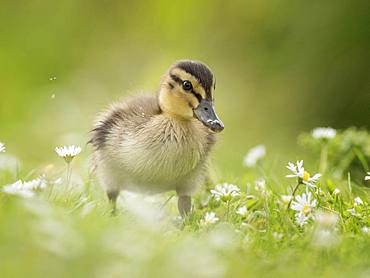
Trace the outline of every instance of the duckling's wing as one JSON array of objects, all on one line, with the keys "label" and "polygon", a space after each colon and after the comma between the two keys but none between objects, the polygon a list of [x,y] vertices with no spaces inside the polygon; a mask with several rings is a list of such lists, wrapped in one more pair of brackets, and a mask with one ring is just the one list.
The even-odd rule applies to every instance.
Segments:
[{"label": "duckling's wing", "polygon": [[90,141],[95,149],[101,149],[113,138],[117,138],[122,131],[130,132],[130,130],[134,131],[136,127],[148,121],[152,117],[159,114],[161,111],[159,106],[157,97],[149,95],[142,95],[140,96],[134,96],[123,99],[113,104],[105,111],[98,116],[91,132],[92,136]]}]

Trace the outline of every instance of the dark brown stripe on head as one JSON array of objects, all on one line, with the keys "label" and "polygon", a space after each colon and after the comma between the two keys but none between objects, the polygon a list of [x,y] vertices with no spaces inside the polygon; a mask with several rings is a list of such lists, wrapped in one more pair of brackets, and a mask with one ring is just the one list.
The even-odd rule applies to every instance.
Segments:
[{"label": "dark brown stripe on head", "polygon": [[[182,86],[183,82],[183,80],[177,76],[173,74],[170,74],[171,79],[177,83],[181,86]],[[201,95],[197,93],[192,89],[191,92],[197,99],[199,102],[199,104],[202,99],[202,96]]]},{"label": "dark brown stripe on head", "polygon": [[206,97],[207,99],[211,99],[212,98],[211,91],[213,83],[213,75],[210,69],[205,65],[199,62],[189,61],[181,61],[174,65],[175,68],[178,68],[190,74],[196,78],[204,89],[206,93]]},{"label": "dark brown stripe on head", "polygon": [[201,102],[202,98],[202,96],[194,91],[195,90],[191,90],[191,92],[197,99],[199,103]]},{"label": "dark brown stripe on head", "polygon": [[179,84],[180,85],[182,85],[183,80],[177,76],[173,74],[170,75],[170,76],[172,80]]}]

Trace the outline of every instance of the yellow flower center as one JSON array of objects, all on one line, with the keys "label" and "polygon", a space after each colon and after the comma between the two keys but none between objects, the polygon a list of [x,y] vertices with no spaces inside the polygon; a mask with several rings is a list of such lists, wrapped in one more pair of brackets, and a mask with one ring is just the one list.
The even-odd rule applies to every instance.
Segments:
[{"label": "yellow flower center", "polygon": [[310,206],[306,204],[303,206],[303,212],[307,215],[311,210]]},{"label": "yellow flower center", "polygon": [[309,177],[310,179],[310,174],[306,171],[304,171],[303,178],[303,180],[308,181]]}]

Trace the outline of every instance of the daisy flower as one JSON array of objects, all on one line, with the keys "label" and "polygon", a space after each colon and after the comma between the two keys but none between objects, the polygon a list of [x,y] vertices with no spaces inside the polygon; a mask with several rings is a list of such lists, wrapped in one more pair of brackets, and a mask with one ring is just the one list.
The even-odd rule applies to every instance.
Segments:
[{"label": "daisy flower", "polygon": [[298,160],[296,164],[295,164],[291,162],[288,162],[287,169],[291,171],[293,173],[285,176],[288,178],[295,178],[293,177],[303,178],[304,175],[303,160],[299,161]]},{"label": "daisy flower", "polygon": [[295,216],[295,220],[297,224],[301,227],[302,227],[308,223],[309,217],[305,215],[302,213],[296,213]]},{"label": "daisy flower", "polygon": [[81,147],[80,147],[72,145],[70,146],[56,147],[55,150],[56,153],[66,161],[66,163],[70,163],[74,157],[78,155],[81,151]]},{"label": "daisy flower", "polygon": [[370,172],[367,172],[367,174],[364,179],[366,181],[370,180]]},{"label": "daisy flower", "polygon": [[273,236],[275,240],[279,241],[283,239],[282,238],[284,237],[284,234],[283,233],[279,233],[275,231],[274,233],[273,231]]},{"label": "daisy flower", "polygon": [[356,197],[354,200],[355,205],[359,206],[364,204],[361,198],[360,197]]},{"label": "daisy flower", "polygon": [[241,216],[245,217],[247,215],[248,211],[246,206],[241,206],[243,207],[239,207],[236,212],[238,214]]},{"label": "daisy flower", "polygon": [[338,242],[338,236],[334,228],[328,229],[320,227],[317,227],[314,231],[312,239],[312,244],[318,247],[325,248],[329,248],[335,246]]},{"label": "daisy flower", "polygon": [[249,151],[244,158],[244,165],[247,167],[251,168],[255,166],[259,160],[265,156],[266,154],[266,149],[265,145],[257,145],[249,150]]},{"label": "daisy flower", "polygon": [[28,184],[26,187],[22,180],[19,180],[15,182],[15,183],[7,185],[3,187],[2,191],[8,194],[15,195],[17,195],[25,198],[29,198],[34,196],[34,192],[33,192]]},{"label": "daisy flower", "polygon": [[292,200],[292,196],[290,195],[282,195],[280,196],[283,203],[288,204],[290,204],[288,203]]},{"label": "daisy flower", "polygon": [[335,188],[333,192],[333,195],[338,195],[340,193],[340,189],[336,188]]},{"label": "daisy flower", "polygon": [[351,208],[346,210],[353,216],[361,217],[361,214],[356,212],[355,208]]},{"label": "daisy flower", "polygon": [[61,179],[60,177],[52,181],[52,184],[57,185],[63,184],[61,183],[63,182],[62,177]]},{"label": "daisy flower", "polygon": [[210,191],[216,200],[218,201],[222,200],[223,202],[227,202],[231,200],[232,198],[237,196],[240,195],[240,190],[238,186],[231,184],[225,183],[221,185],[216,185],[215,189],[214,189]]},{"label": "daisy flower", "polygon": [[207,225],[208,225],[216,223],[219,219],[214,212],[208,212],[204,215],[204,219],[201,220],[201,224],[206,226]]},{"label": "daisy flower", "polygon": [[296,199],[292,201],[291,205],[291,209],[296,211],[299,213],[304,215],[305,216],[309,217],[313,216],[311,214],[314,207],[316,207],[317,201],[317,200],[312,198],[312,196],[311,192],[310,192],[306,191],[308,192],[302,194],[301,196],[299,195],[294,198]]},{"label": "daisy flower", "polygon": [[35,190],[42,189],[46,188],[47,185],[45,179],[43,178],[39,178],[28,181],[23,182],[23,187],[26,189],[31,190]]},{"label": "daisy flower", "polygon": [[331,139],[335,137],[336,135],[336,130],[332,128],[328,127],[327,128],[323,127],[319,127],[314,129],[311,134],[313,138],[318,139]]},{"label": "daisy flower", "polygon": [[319,226],[323,228],[327,228],[334,227],[337,223],[339,219],[338,215],[334,213],[328,212],[317,212],[315,215],[315,221],[318,225]]},{"label": "daisy flower", "polygon": [[361,228],[362,232],[366,234],[370,234],[370,227],[366,226],[365,226]]},{"label": "daisy flower", "polygon": [[4,143],[0,142],[0,153],[3,152],[5,152],[6,148]]},{"label": "daisy flower", "polygon": [[316,187],[315,184],[321,176],[322,175],[318,173],[313,176],[311,176],[309,172],[305,171],[304,167],[303,166],[303,160],[299,161],[298,160],[296,164],[289,162],[287,166],[286,167],[293,173],[285,176],[288,178],[298,178],[299,182],[304,184],[313,188]]},{"label": "daisy flower", "polygon": [[266,190],[266,183],[265,179],[261,178],[260,178],[256,180],[255,181],[255,189],[258,191],[262,192]]}]

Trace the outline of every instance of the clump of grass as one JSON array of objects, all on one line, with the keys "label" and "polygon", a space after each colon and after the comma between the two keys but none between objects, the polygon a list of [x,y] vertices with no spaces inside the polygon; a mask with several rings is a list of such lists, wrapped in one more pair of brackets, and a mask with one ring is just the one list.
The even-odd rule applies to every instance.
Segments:
[{"label": "clump of grass", "polygon": [[[244,182],[244,178],[236,178],[231,182],[223,181],[196,195],[192,214],[183,220],[178,216],[175,198],[171,198],[172,193],[153,196],[139,196],[125,191],[118,199],[119,212],[117,216],[111,216],[109,204],[101,187],[87,177],[81,185],[77,180],[71,179],[69,163],[67,179],[62,182],[59,174],[42,173],[30,180],[32,175],[24,175],[24,180],[16,181],[5,167],[0,167],[0,179],[5,182],[0,194],[0,277],[56,277],[253,277],[299,276],[306,277],[365,277],[369,275],[370,247],[370,218],[368,165],[370,156],[369,151],[363,143],[368,142],[370,137],[367,132],[350,129],[325,138],[311,134],[302,135],[299,142],[313,150],[314,163],[289,163],[286,172],[287,178],[267,175],[275,169],[264,169],[259,160],[268,159],[265,148],[256,158],[256,163],[248,163],[248,171],[254,175],[253,167],[258,167],[258,174]],[[311,175],[306,168],[308,164],[310,169],[321,168],[321,173]],[[74,169],[74,173],[84,176],[83,170]],[[338,160],[339,153],[346,160],[345,164]],[[281,162],[276,167],[285,168],[286,162]],[[248,161],[253,160],[250,153]]]}]

